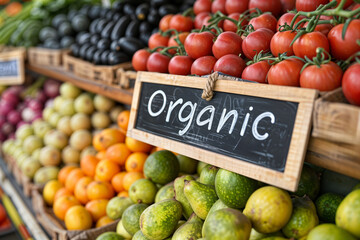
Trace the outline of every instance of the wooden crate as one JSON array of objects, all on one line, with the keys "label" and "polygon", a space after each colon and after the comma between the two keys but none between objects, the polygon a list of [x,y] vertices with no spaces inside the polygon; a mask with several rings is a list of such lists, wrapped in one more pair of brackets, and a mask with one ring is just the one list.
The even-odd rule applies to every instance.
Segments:
[{"label": "wooden crate", "polygon": [[63,60],[63,54],[69,51],[70,50],[64,49],[58,49],[60,50],[35,47],[32,47],[28,49],[28,60],[30,64],[38,65],[49,66],[57,67],[62,66]]},{"label": "wooden crate", "polygon": [[117,70],[116,76],[116,80],[115,84],[119,85],[124,89],[134,88],[136,79],[137,77],[137,72],[132,70],[127,70],[123,68],[121,68]]},{"label": "wooden crate", "polygon": [[131,62],[124,63],[112,66],[101,66],[95,65],[89,62],[74,57],[69,53],[63,54],[63,61],[65,70],[74,74],[80,77],[86,78],[86,79],[94,81],[101,82],[102,84],[111,86],[118,85],[118,79],[116,74],[118,69],[131,69]]},{"label": "wooden crate", "polygon": [[96,239],[96,237],[105,232],[112,231],[116,231],[117,221],[114,222],[102,227],[98,228],[93,228],[88,230],[80,231],[68,231],[65,227],[64,222],[57,219],[50,207],[46,206],[40,191],[38,190],[32,190],[32,204],[37,218],[39,222],[45,229],[48,232],[52,239],[57,240],[68,240]]},{"label": "wooden crate", "polygon": [[348,104],[346,99],[342,91],[342,88],[340,88],[325,94],[317,100],[316,100],[313,118],[313,126],[312,137],[320,138],[335,142],[356,145],[360,150],[360,107]]},{"label": "wooden crate", "polygon": [[0,45],[0,63],[1,67],[0,76],[0,85],[16,85],[23,84],[25,80],[25,71],[26,49],[23,47],[11,47]]}]

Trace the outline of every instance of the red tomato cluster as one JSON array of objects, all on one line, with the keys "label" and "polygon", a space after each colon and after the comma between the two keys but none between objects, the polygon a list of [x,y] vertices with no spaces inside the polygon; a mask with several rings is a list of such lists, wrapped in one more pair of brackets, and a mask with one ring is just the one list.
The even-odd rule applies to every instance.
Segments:
[{"label": "red tomato cluster", "polygon": [[[343,70],[334,62],[338,60],[347,60],[356,53],[360,51],[360,45],[356,43],[360,38],[360,20],[356,19],[351,21],[346,30],[345,38],[342,38],[344,24],[333,25],[329,23],[323,23],[316,25],[313,31],[307,32],[293,41],[300,30],[306,28],[308,24],[304,16],[299,16],[294,22],[293,26],[298,25],[295,30],[283,28],[285,24],[290,26],[296,14],[287,11],[295,8],[299,11],[313,11],[322,4],[327,4],[330,0],[196,0],[193,9],[196,16],[192,17],[179,14],[166,16],[160,21],[159,28],[161,32],[153,34],[150,38],[148,43],[150,50],[139,50],[133,57],[132,62],[135,70],[185,75],[205,75],[217,71],[233,76],[262,83],[318,89],[322,91],[330,91],[343,85],[344,93],[351,103],[360,105],[360,91],[359,64],[354,64],[343,75]],[[359,4],[353,4],[353,0],[347,0],[344,7],[355,10]],[[319,59],[319,48],[323,48],[324,54],[321,62],[315,60],[310,64],[304,64],[315,58]],[[214,23],[208,22],[215,16],[227,16]],[[271,60],[259,59],[259,55],[267,54]],[[320,16],[320,20],[331,20],[333,16]],[[216,25],[215,27],[204,31],[203,26]],[[263,13],[255,13],[255,8],[260,9]],[[167,47],[179,47],[179,51]],[[217,26],[221,31],[215,31]],[[273,60],[280,55],[279,59]]]}]

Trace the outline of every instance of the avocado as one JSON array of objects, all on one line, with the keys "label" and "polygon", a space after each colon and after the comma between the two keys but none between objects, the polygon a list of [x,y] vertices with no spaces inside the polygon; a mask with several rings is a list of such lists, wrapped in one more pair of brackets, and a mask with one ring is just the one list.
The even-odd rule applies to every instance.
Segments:
[{"label": "avocado", "polygon": [[215,186],[215,178],[217,173],[219,169],[216,167],[209,164],[202,170],[202,171],[200,175],[199,182],[205,184]]},{"label": "avocado", "polygon": [[302,171],[297,191],[293,193],[293,194],[297,196],[302,197],[306,195],[310,197],[310,199],[315,200],[319,192],[320,186],[320,180],[317,174],[314,169],[307,165],[304,165]]},{"label": "avocado", "polygon": [[149,179],[156,183],[163,184],[169,183],[177,177],[179,172],[179,163],[176,157],[172,152],[166,150],[163,150],[152,153],[146,160],[144,166],[144,175]]},{"label": "avocado", "polygon": [[73,28],[76,32],[87,31],[89,27],[90,23],[89,19],[84,15],[78,14],[80,15],[77,15],[72,19],[71,24]]},{"label": "avocado", "polygon": [[105,50],[110,49],[110,40],[107,39],[107,38],[103,38],[99,40],[96,46],[97,46],[98,49]]},{"label": "avocado", "polygon": [[123,225],[126,230],[130,235],[134,235],[139,229],[140,231],[140,217],[144,211],[145,210],[149,207],[148,206],[147,204],[135,204],[133,205],[132,205],[125,210],[122,216],[122,221]]},{"label": "avocado", "polygon": [[[216,192],[220,199],[229,207],[239,209],[244,208],[247,201],[251,194],[256,190],[258,185],[256,181],[241,175],[224,169],[219,169],[216,175],[215,184]],[[204,168],[202,171],[206,170]]]},{"label": "avocado", "polygon": [[335,223],[335,218],[337,209],[340,204],[344,198],[343,196],[338,194],[332,193],[325,193],[318,197],[315,203],[316,204],[316,208],[319,218],[322,222],[329,223]]},{"label": "avocado", "polygon": [[165,239],[173,234],[177,227],[178,223],[181,218],[182,214],[182,209],[181,205],[177,200],[172,199],[170,200],[164,200],[160,202],[154,204],[149,207],[141,214],[140,221],[140,227],[142,232],[147,238],[155,240],[160,240]]},{"label": "avocado", "polygon": [[125,240],[125,238],[124,238],[115,232],[105,232],[101,234],[95,239],[98,240]]},{"label": "avocado", "polygon": [[173,199],[175,196],[174,188],[174,184],[172,183],[170,183],[160,188],[157,193],[155,197],[155,203],[159,202],[166,199]]}]

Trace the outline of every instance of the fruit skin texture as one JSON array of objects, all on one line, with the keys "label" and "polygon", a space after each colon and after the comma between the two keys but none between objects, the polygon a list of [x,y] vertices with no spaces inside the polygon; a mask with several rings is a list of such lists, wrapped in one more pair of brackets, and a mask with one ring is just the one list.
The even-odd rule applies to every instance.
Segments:
[{"label": "fruit skin texture", "polygon": [[106,207],[108,203],[108,200],[106,199],[98,199],[100,200],[95,200],[88,202],[85,206],[86,210],[90,213],[94,222],[96,222],[102,217],[106,216]]},{"label": "fruit skin texture", "polygon": [[154,203],[155,197],[157,190],[157,188],[154,183],[147,179],[139,179],[131,185],[129,192],[129,196],[131,200],[135,203],[141,203],[150,204]]},{"label": "fruit skin texture", "polygon": [[346,70],[343,76],[342,80],[342,84],[343,92],[345,96],[350,103],[355,105],[360,106],[360,82],[359,78],[360,70],[360,65],[359,63],[355,63]]},{"label": "fruit skin texture", "polygon": [[[241,209],[239,208],[244,208],[247,201],[251,194],[257,189],[257,185],[256,181],[224,169],[220,169],[217,174],[215,180],[215,187],[217,195],[221,199],[223,203],[232,208]],[[200,177],[203,174],[201,173]]]},{"label": "fruit skin texture", "polygon": [[345,38],[343,41],[342,37],[342,33],[344,24],[339,24],[332,28],[328,34],[328,37],[330,45],[331,55],[335,58],[339,60],[346,60],[355,53],[360,50],[360,46],[355,41],[360,38],[360,19],[353,19],[350,23],[346,31]]},{"label": "fruit skin texture", "polygon": [[300,82],[300,73],[302,68],[304,64],[300,60],[294,59],[286,59],[276,64],[271,66],[270,70],[268,71],[267,80],[269,84],[279,85],[290,86],[299,86]]},{"label": "fruit skin texture", "polygon": [[68,230],[83,230],[90,229],[92,225],[92,218],[89,212],[82,206],[73,206],[66,212],[65,219],[65,225]]},{"label": "fruit skin texture", "polygon": [[181,203],[183,211],[183,215],[187,220],[193,212],[193,210],[188,199],[186,197],[184,192],[185,180],[189,181],[191,180],[195,180],[195,178],[193,176],[189,175],[185,175],[175,179],[174,183],[175,199]]},{"label": "fruit skin texture", "polygon": [[316,208],[319,218],[322,222],[331,223],[335,223],[335,218],[337,209],[340,204],[344,198],[344,197],[338,194],[332,193],[326,193],[317,198],[317,199],[315,203],[316,204]]},{"label": "fruit skin texture", "polygon": [[227,240],[231,240],[235,239],[240,240],[245,240],[249,239],[250,234],[251,230],[251,224],[248,218],[238,210],[229,208],[224,208],[226,209],[221,209],[216,211],[211,214],[204,225],[205,239],[210,240],[215,240],[220,239]]},{"label": "fruit skin texture", "polygon": [[43,197],[46,203],[50,206],[52,206],[54,202],[54,198],[56,193],[59,189],[63,187],[62,183],[56,180],[50,180],[45,186],[43,192]]},{"label": "fruit skin texture", "polygon": [[179,162],[180,166],[180,172],[182,173],[191,174],[195,173],[197,168],[198,162],[197,160],[179,154],[179,155],[176,156]]},{"label": "fruit skin texture", "polygon": [[221,209],[228,208],[229,208],[228,206],[223,203],[219,198],[213,205],[209,211],[208,215],[204,222],[202,230],[202,236],[205,236],[205,229],[204,227],[207,221],[208,218],[209,220],[209,216],[214,212]]},{"label": "fruit skin texture", "polygon": [[96,238],[96,240],[123,240],[126,238],[124,238],[118,234],[114,232],[106,232],[104,233],[103,233]]},{"label": "fruit skin texture", "polygon": [[163,200],[169,199],[173,199],[175,197],[175,193],[174,186],[173,184],[169,184],[160,188],[156,194],[155,199],[155,203],[159,202]]},{"label": "fruit skin texture", "polygon": [[341,68],[334,62],[330,61],[329,63],[323,64],[320,65],[320,69],[318,66],[314,65],[306,67],[302,72],[300,76],[300,86],[303,88],[309,88],[316,89],[320,91],[331,91],[341,86],[341,82],[343,73]]},{"label": "fruit skin texture", "polygon": [[196,215],[200,217],[201,219],[205,220],[207,216],[209,211],[214,203],[218,200],[218,196],[216,195],[215,188],[212,186],[206,185],[198,182],[194,180],[190,180],[190,181],[185,180],[184,193]]},{"label": "fruit skin texture", "polygon": [[339,227],[334,224],[321,224],[313,229],[308,235],[306,239],[309,240],[317,240],[321,239],[332,240],[356,240],[350,233]]},{"label": "fruit skin texture", "polygon": [[290,238],[294,238],[298,239],[307,235],[314,227],[318,225],[319,221],[314,204],[307,196],[303,198],[297,198],[293,199],[293,210],[292,215],[289,221],[282,230],[285,235]]},{"label": "fruit skin texture", "polygon": [[[126,239],[132,239],[132,236],[128,233],[124,227],[121,218],[117,225],[116,230],[117,233]],[[140,229],[139,231],[141,232]],[[135,238],[135,235],[134,236]]]},{"label": "fruit skin texture", "polygon": [[360,227],[359,229],[360,223],[360,189],[356,189],[347,195],[344,199],[340,204],[337,210],[336,215],[336,225],[346,230],[356,237],[360,239]]},{"label": "fruit skin texture", "polygon": [[[74,206],[79,205],[80,205],[80,202],[73,196],[64,196],[62,197],[61,197],[54,202],[53,208],[55,216],[59,218],[60,220],[64,220],[66,214],[69,209]],[[90,217],[91,219],[91,216]]]},{"label": "fruit skin texture", "polygon": [[211,165],[207,165],[202,171],[200,175],[199,182],[205,184],[215,186],[215,178],[219,169],[216,167]]},{"label": "fruit skin texture", "polygon": [[267,186],[259,189],[254,192],[250,197],[247,202],[243,213],[251,220],[253,227],[257,231],[263,233],[268,233],[275,232],[279,230],[284,227],[290,218],[292,213],[292,202],[289,195],[286,191],[271,186]]},{"label": "fruit skin texture", "polygon": [[304,165],[302,171],[297,191],[293,193],[295,195],[299,197],[302,197],[306,195],[312,200],[314,201],[318,195],[320,188],[320,181],[318,176],[314,169],[306,165]]},{"label": "fruit skin texture", "polygon": [[172,237],[172,240],[176,240],[193,239],[197,239],[202,237],[202,233],[201,232],[203,224],[203,222],[196,214],[192,214],[190,218],[189,218],[187,222],[177,229]]},{"label": "fruit skin texture", "polygon": [[141,214],[140,221],[140,227],[142,232],[147,238],[155,240],[161,240],[166,238],[170,236],[175,230],[180,219],[182,215],[182,208],[180,202],[173,200],[165,200],[158,203],[154,204],[149,207]]},{"label": "fruit skin texture", "polygon": [[154,153],[149,156],[146,161],[144,165],[144,173],[145,177],[149,179],[155,183],[161,184],[165,184],[175,179],[178,175],[180,166],[178,161],[175,155],[171,152],[166,150],[162,150]]},{"label": "fruit skin texture", "polygon": [[122,219],[123,226],[130,235],[134,235],[139,229],[140,231],[140,217],[141,215],[148,206],[147,204],[134,204],[126,209],[123,214]]},{"label": "fruit skin texture", "polygon": [[109,217],[114,220],[119,219],[122,217],[124,211],[133,204],[133,203],[130,198],[126,197],[113,197],[108,203],[106,208],[106,212]]}]

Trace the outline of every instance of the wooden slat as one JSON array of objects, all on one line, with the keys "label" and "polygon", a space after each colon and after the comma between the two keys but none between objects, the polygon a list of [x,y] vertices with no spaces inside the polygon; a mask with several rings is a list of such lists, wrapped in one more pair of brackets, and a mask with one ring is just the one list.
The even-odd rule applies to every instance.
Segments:
[{"label": "wooden slat", "polygon": [[349,176],[360,179],[360,147],[353,145],[336,143],[321,139],[311,137],[308,146],[308,151],[306,157],[306,161],[315,165]]},{"label": "wooden slat", "polygon": [[360,108],[356,106],[344,103],[346,100],[341,88],[328,93],[323,96],[316,101],[315,105],[314,118],[314,126],[312,136],[336,142],[357,145],[360,149]]},{"label": "wooden slat", "polygon": [[132,101],[132,89],[126,90],[120,88],[117,88],[102,84],[97,82],[89,81],[83,78],[78,77],[72,74],[65,71],[59,67],[45,67],[37,65],[27,64],[27,69],[52,78],[62,81],[71,83],[85,90],[99,94],[103,95],[124,104],[130,105]]}]

